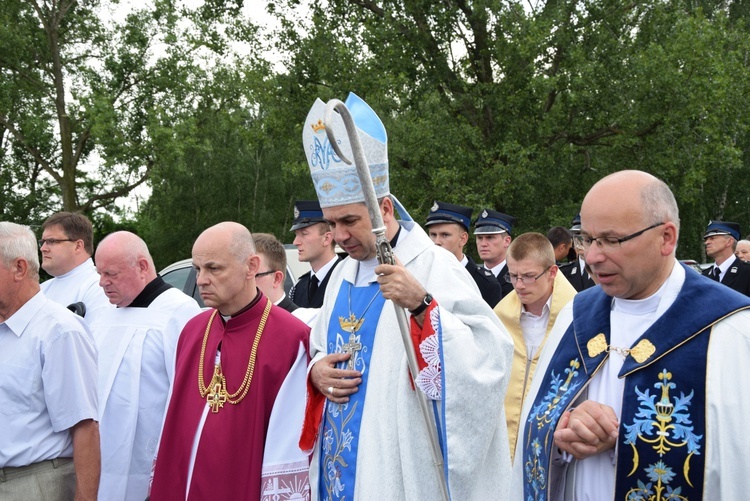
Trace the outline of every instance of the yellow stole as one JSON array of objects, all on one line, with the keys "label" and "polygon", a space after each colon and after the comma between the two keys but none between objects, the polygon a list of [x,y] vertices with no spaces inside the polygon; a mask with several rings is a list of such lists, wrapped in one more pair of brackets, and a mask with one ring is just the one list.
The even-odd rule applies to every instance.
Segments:
[{"label": "yellow stole", "polygon": [[494,309],[495,312],[513,339],[514,349],[510,378],[505,399],[505,409],[509,440],[511,461],[513,460],[519,428],[519,424],[522,407],[538,362],[539,356],[560,311],[566,305],[571,301],[576,294],[576,290],[559,270],[555,277],[550,305],[550,313],[545,336],[540,347],[531,361],[527,374],[526,368],[527,356],[526,347],[520,323],[522,305],[515,290],[503,298]]}]

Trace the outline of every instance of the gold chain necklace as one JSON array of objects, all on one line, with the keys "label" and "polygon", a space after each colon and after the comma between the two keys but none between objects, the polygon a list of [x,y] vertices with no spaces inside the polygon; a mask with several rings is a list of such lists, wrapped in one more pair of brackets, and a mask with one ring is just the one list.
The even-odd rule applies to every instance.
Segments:
[{"label": "gold chain necklace", "polygon": [[258,346],[267,320],[270,312],[272,303],[268,299],[253,342],[246,372],[242,383],[235,393],[229,395],[227,388],[226,379],[221,370],[220,363],[216,363],[210,384],[206,386],[203,377],[205,353],[210,329],[218,310],[214,310],[209,319],[203,338],[199,362],[198,375],[198,385],[201,398],[206,398],[207,402],[211,407],[213,413],[217,413],[223,406],[225,402],[236,405],[245,398],[248,392],[253,375]]}]

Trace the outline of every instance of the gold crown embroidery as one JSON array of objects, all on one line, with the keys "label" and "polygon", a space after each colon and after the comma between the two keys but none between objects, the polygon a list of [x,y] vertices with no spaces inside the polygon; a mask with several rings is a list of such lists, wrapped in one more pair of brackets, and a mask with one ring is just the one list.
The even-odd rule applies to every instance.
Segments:
[{"label": "gold crown embroidery", "polygon": [[356,315],[352,313],[349,317],[339,317],[339,320],[341,328],[346,331],[352,333],[356,332],[361,326],[364,321],[364,317],[359,319],[357,319]]},{"label": "gold crown embroidery", "polygon": [[314,132],[317,133],[325,129],[325,125],[321,119],[320,119],[315,123],[311,124],[311,126]]}]

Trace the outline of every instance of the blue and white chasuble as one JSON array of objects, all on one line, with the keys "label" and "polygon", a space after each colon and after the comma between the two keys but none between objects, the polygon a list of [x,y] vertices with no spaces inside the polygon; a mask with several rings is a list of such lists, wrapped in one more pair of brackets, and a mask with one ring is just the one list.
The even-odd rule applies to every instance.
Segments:
[{"label": "blue and white chasuble", "polygon": [[358,387],[358,391],[350,396],[346,404],[326,403],[321,444],[320,499],[333,500],[353,500],[354,495],[357,461],[357,447],[359,439],[362,414],[361,410],[364,405],[369,377],[369,366],[377,325],[385,300],[380,292],[379,284],[373,283],[365,287],[354,287],[346,280],[340,289],[334,308],[332,318],[339,321],[330,322],[328,332],[328,353],[351,353],[350,359],[337,365],[338,369],[359,370],[362,374],[362,382]]},{"label": "blue and white chasuble", "polygon": [[[706,430],[705,416],[707,355],[712,326],[732,313],[750,307],[750,300],[721,286],[706,285],[704,278],[689,269],[682,287],[672,306],[646,330],[631,348],[618,377],[625,379],[617,450],[614,499],[624,501],[647,500],[652,501],[702,499]],[[579,293],[573,303],[573,322],[562,338],[553,356],[525,423],[521,456],[515,460],[523,461],[525,501],[548,500],[551,487],[549,483],[554,431],[563,412],[585,398],[586,388],[591,379],[603,366],[609,356],[611,299],[599,286]]]}]

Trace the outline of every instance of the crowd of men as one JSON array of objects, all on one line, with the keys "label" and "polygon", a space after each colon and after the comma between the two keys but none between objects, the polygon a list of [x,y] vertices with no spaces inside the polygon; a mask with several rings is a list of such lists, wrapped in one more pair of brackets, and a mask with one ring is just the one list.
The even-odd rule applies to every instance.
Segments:
[{"label": "crowd of men", "polygon": [[[703,238],[713,264],[700,274],[674,259],[681,224],[674,195],[664,182],[642,171],[624,170],[603,178],[590,189],[570,227],[514,235],[515,217],[484,207],[474,219],[471,207],[435,201],[421,226],[412,220],[390,191],[385,129],[372,108],[352,94],[347,104],[369,162],[370,179],[362,179],[345,159],[357,149],[340,114],[328,125],[343,153],[335,155],[324,130],[325,104],[317,100],[304,122],[303,142],[318,200],[296,202],[292,228],[300,258],[312,268],[285,294],[286,252],[276,237],[227,221],[205,229],[192,246],[192,260],[204,308],[159,277],[146,243],[132,232],[112,232],[94,247],[91,223],[82,214],[57,213],[44,222],[40,241],[28,227],[0,221],[0,409],[5,430],[0,436],[0,499],[207,500],[309,499],[468,500],[741,499],[750,488],[748,440],[742,432],[750,401],[742,392],[750,346],[750,242],[742,240],[738,223],[711,220]],[[481,264],[464,254],[472,227]],[[378,202],[369,206],[365,193],[370,182]],[[39,266],[53,277],[39,286]]]}]

